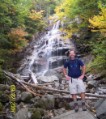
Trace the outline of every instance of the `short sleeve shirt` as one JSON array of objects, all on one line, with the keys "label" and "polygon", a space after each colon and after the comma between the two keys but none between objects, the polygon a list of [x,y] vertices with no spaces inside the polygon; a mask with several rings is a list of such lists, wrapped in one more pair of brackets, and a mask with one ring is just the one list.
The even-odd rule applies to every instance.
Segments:
[{"label": "short sleeve shirt", "polygon": [[84,66],[84,62],[83,64],[82,60],[78,59],[73,59],[75,60],[67,59],[69,60],[65,61],[64,66],[64,68],[68,68],[68,76],[72,77],[73,78],[79,78],[77,77],[81,76],[81,67]]}]

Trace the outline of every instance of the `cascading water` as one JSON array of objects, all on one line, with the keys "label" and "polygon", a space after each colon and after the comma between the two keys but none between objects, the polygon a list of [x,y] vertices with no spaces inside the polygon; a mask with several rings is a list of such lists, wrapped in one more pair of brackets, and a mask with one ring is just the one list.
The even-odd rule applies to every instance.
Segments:
[{"label": "cascading water", "polygon": [[63,34],[59,29],[59,28],[64,25],[59,21],[57,21],[53,26],[51,30],[46,34],[41,37],[37,43],[35,43],[34,48],[32,52],[29,57],[28,55],[26,58],[28,60],[25,60],[21,67],[20,67],[18,71],[20,74],[25,76],[28,75],[33,72],[34,73],[41,73],[43,76],[48,70],[52,70],[54,69],[62,66],[63,65],[63,61],[68,57],[65,56],[65,52],[71,48],[75,46],[73,44],[68,38],[67,40],[63,40],[62,36]]}]

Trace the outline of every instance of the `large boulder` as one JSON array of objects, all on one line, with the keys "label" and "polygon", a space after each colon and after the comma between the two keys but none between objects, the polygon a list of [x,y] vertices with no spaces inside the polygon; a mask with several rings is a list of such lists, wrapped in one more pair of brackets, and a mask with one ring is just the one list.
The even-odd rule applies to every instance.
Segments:
[{"label": "large boulder", "polygon": [[31,98],[33,97],[31,93],[27,92],[22,92],[21,96],[21,100],[24,102],[30,102]]},{"label": "large boulder", "polygon": [[19,110],[15,115],[14,119],[29,119],[28,114],[28,108],[23,108]]},{"label": "large boulder", "polygon": [[106,99],[99,99],[95,104],[96,114],[97,112],[97,117],[100,119],[106,119]]},{"label": "large boulder", "polygon": [[10,88],[10,86],[2,84],[0,84],[0,91],[9,90]]},{"label": "large boulder", "polygon": [[53,95],[48,94],[43,96],[42,97],[42,98],[38,100],[38,101],[34,103],[34,106],[38,108],[49,109],[54,109],[55,101],[55,99]]},{"label": "large boulder", "polygon": [[48,117],[47,112],[47,111],[41,108],[33,108],[31,109],[30,110],[31,114],[31,118],[29,119],[51,119],[49,118],[44,118],[45,116]]},{"label": "large boulder", "polygon": [[9,95],[5,94],[4,92],[0,91],[0,102],[5,103],[9,102]]}]

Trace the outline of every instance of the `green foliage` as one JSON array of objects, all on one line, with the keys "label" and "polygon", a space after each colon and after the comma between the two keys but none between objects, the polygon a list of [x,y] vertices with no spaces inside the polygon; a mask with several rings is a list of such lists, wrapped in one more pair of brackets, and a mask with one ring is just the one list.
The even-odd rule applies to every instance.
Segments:
[{"label": "green foliage", "polygon": [[55,7],[63,0],[35,0],[36,7],[34,8],[38,11],[43,10],[44,11],[44,15],[45,17],[49,17],[50,15],[54,14],[54,11]]},{"label": "green foliage", "polygon": [[106,38],[102,41],[100,41],[95,44],[94,42],[93,45],[93,55],[95,56],[94,61],[89,64],[88,66],[88,70],[91,70],[93,72],[101,72],[102,71],[106,73],[106,64],[105,66],[106,62]]},{"label": "green foliage", "polygon": [[94,33],[98,32],[100,33],[99,37],[95,40],[96,43],[93,42],[93,52],[95,56],[94,62],[90,64],[90,69],[94,70],[92,71],[97,71],[101,72],[101,70],[106,72],[106,64],[105,66],[106,62],[106,13],[105,15],[106,11],[106,7],[105,7],[100,4],[99,3],[99,7],[101,8],[100,14],[99,12],[99,15],[95,15],[93,18],[89,19],[90,25],[90,27]]},{"label": "green foliage", "polygon": [[[36,32],[40,32],[44,29],[45,25],[45,22],[43,18],[43,13],[40,13],[39,10],[35,11],[37,12],[32,14],[32,9],[34,12],[37,7],[35,0],[1,0],[0,3],[0,80],[3,80],[2,69],[11,69],[9,70],[13,69],[9,67],[13,66],[13,62],[16,60],[17,61],[15,58],[16,53],[22,51],[23,47],[24,47],[27,45],[28,41],[27,37],[28,39],[29,35],[31,40],[32,36],[32,35],[38,33]],[[33,15],[31,19],[29,16]],[[41,17],[38,19],[39,15]],[[33,19],[32,19],[33,17],[35,18]]]},{"label": "green foliage", "polygon": [[40,11],[38,12],[34,10],[31,10],[29,14],[26,18],[25,20],[26,30],[29,34],[30,35],[31,34],[32,35],[37,32],[39,31],[40,32],[45,28],[46,24],[43,19],[43,11]]},{"label": "green foliage", "polygon": [[[83,29],[88,27],[89,25],[89,18],[93,17],[93,15],[97,15],[99,13],[99,9],[100,9],[98,6],[99,3],[101,3],[97,0],[85,0],[87,1],[83,0],[65,0],[58,6],[57,6],[55,10],[57,15],[62,19],[65,17],[65,19],[66,17],[65,22],[68,22],[68,23],[67,27],[68,25],[70,29],[77,29],[78,32],[79,30],[79,32]],[[103,5],[106,1],[104,0],[100,0]],[[69,22],[70,20],[72,22]]]},{"label": "green foliage", "polygon": [[56,7],[55,11],[57,15],[58,15],[61,20],[64,20],[65,24],[66,24],[63,30],[67,35],[69,38],[73,36],[73,34],[80,34],[80,37],[77,42],[82,44],[86,44],[90,46],[92,50],[92,52],[95,57],[94,61],[90,64],[90,70],[95,71],[99,71],[104,70],[106,71],[106,34],[106,0],[63,0],[63,1],[60,5]]},{"label": "green foliage", "polygon": [[33,111],[33,113],[31,117],[31,119],[41,119],[44,114],[44,112],[42,108],[36,108],[34,109],[33,109],[32,113]]}]

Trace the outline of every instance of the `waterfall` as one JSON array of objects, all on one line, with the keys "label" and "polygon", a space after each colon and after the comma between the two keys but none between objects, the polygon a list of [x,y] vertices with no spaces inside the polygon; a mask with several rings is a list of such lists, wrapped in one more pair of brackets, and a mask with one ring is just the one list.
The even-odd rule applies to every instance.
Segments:
[{"label": "waterfall", "polygon": [[59,20],[52,26],[51,30],[47,31],[49,32],[45,34],[37,41],[38,42],[34,44],[34,46],[33,50],[30,55],[29,55],[25,57],[27,58],[23,59],[23,63],[22,64],[18,70],[18,74],[19,72],[20,74],[25,76],[30,74],[33,73],[41,73],[41,75],[45,75],[45,73],[49,70],[54,70],[55,68],[62,67],[64,60],[68,58],[65,56],[65,52],[71,48],[75,46],[74,45],[69,39],[64,40],[62,37],[62,33],[59,28],[63,26],[63,22],[62,24],[60,20]]}]

